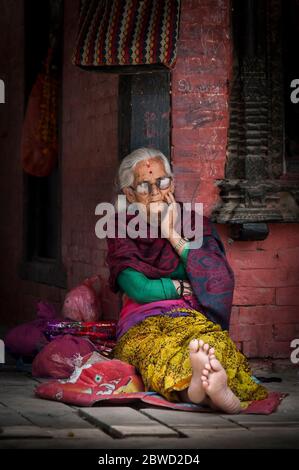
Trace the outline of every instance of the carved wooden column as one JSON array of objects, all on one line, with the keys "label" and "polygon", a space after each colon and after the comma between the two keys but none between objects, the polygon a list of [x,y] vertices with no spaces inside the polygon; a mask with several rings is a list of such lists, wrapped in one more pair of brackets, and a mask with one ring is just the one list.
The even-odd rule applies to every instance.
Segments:
[{"label": "carved wooden column", "polygon": [[298,181],[283,179],[284,139],[284,122],[283,115],[284,103],[282,62],[281,0],[245,0],[241,2],[235,0],[233,4],[234,65],[230,96],[230,125],[228,137],[228,156],[226,164],[226,179],[216,181],[220,189],[221,202],[215,209],[212,215],[213,220],[222,223],[229,222],[235,224],[258,223],[272,221],[299,221],[299,188]]}]

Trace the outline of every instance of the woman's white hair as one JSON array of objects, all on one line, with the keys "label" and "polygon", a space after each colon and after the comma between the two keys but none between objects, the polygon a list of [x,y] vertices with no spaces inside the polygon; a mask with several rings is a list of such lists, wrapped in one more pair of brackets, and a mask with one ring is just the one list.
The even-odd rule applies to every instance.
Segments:
[{"label": "woman's white hair", "polygon": [[173,175],[169,161],[164,154],[160,151],[156,149],[152,148],[147,148],[143,147],[135,150],[125,157],[122,161],[119,168],[118,173],[118,177],[115,186],[116,191],[115,206],[118,211],[125,209],[126,208],[119,207],[122,205],[117,204],[118,195],[123,194],[123,188],[128,187],[133,185],[134,179],[134,170],[137,164],[142,161],[154,158],[160,158],[164,166],[166,174],[169,176],[173,176]]}]

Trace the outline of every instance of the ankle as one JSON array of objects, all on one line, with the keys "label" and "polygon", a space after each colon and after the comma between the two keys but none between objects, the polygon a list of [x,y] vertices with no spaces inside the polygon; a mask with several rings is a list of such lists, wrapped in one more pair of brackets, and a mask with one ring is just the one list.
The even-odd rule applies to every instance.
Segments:
[{"label": "ankle", "polygon": [[223,402],[223,406],[224,410],[230,414],[235,414],[239,413],[241,409],[241,405],[240,401],[230,388],[228,388],[226,392],[226,396],[224,398]]}]

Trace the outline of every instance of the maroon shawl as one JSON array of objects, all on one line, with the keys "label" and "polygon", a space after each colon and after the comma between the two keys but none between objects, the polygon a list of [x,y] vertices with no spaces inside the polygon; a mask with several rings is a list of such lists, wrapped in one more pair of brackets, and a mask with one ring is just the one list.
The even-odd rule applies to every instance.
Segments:
[{"label": "maroon shawl", "polygon": [[[185,269],[193,290],[201,306],[201,311],[210,320],[221,325],[223,329],[228,329],[231,309],[234,284],[234,277],[225,255],[224,247],[216,230],[208,218],[203,217],[203,243],[201,247],[189,250]],[[149,234],[149,224],[147,238],[117,238],[117,231],[115,238],[107,238],[108,250],[106,262],[110,270],[109,284],[112,291],[116,293],[120,290],[117,281],[117,276],[123,270],[129,267],[141,272],[149,278],[156,279],[169,276],[178,266],[180,259],[172,246],[166,238],[151,238]],[[126,215],[126,225],[132,219],[136,215]],[[192,210],[192,218],[191,227],[194,227],[194,213]],[[118,219],[116,213],[116,224]]]}]

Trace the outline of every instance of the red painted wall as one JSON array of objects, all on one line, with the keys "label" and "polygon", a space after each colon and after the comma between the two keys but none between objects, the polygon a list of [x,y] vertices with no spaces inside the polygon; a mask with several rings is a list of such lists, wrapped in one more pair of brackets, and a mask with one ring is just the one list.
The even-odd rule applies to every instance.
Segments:
[{"label": "red painted wall", "polygon": [[[71,64],[71,57],[77,24],[78,0],[65,0],[65,41],[63,79],[62,168],[62,254],[68,277],[68,289],[90,275],[98,272],[107,278],[108,272],[104,264],[106,244],[95,236],[94,229],[97,218],[93,213],[98,202],[111,200],[113,177],[117,167],[117,98],[118,76],[83,71]],[[204,211],[208,216],[213,206],[219,199],[215,180],[223,177],[226,154],[228,119],[228,87],[231,74],[231,42],[229,0],[182,0],[181,24],[177,63],[172,75],[172,161],[176,177],[176,196],[179,200],[204,202]],[[229,242],[228,226],[217,226],[226,247],[228,256],[235,273],[236,285],[230,333],[238,345],[249,357],[269,356],[274,357],[290,357],[290,340],[299,336],[298,306],[299,278],[299,233],[297,224],[270,224],[270,236],[263,242]],[[40,299],[46,299],[60,306],[65,294],[64,290],[19,279],[18,269],[22,247],[22,202],[23,188],[19,149],[23,112],[23,25],[22,0],[0,0],[1,15],[0,20],[0,76],[7,84],[7,103],[0,106],[1,169],[0,182],[2,190],[0,236],[1,275],[0,306],[2,323],[14,324],[34,318],[36,302]],[[117,317],[118,298],[105,289],[105,317]]]}]

